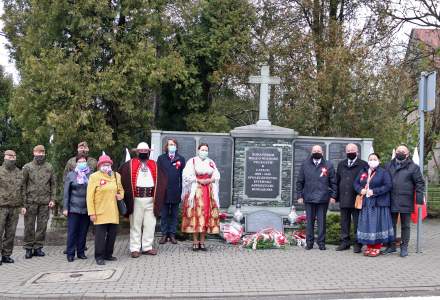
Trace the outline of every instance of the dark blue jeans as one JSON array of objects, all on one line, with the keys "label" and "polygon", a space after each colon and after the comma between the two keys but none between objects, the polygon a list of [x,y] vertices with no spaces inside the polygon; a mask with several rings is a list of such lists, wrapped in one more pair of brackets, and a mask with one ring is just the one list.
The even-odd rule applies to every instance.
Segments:
[{"label": "dark blue jeans", "polygon": [[178,223],[178,221],[179,203],[165,203],[162,205],[161,212],[161,231],[163,235],[170,236],[175,236]]},{"label": "dark blue jeans", "polygon": [[317,242],[319,246],[325,246],[326,226],[326,216],[328,207],[328,203],[321,204],[309,203],[305,203],[306,215],[306,239],[307,245],[314,245],[314,230],[315,218],[318,226],[318,237]]},{"label": "dark blue jeans", "polygon": [[87,234],[90,222],[89,216],[87,214],[69,213],[67,219],[68,225],[67,223],[68,228],[67,239],[67,256],[75,256],[75,254],[80,255],[84,254]]}]

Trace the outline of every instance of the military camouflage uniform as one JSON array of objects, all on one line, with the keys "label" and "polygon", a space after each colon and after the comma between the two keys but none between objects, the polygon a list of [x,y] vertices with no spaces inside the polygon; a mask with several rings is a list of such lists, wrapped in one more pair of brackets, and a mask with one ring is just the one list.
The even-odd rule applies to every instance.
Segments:
[{"label": "military camouflage uniform", "polygon": [[18,224],[20,209],[23,205],[23,180],[22,173],[17,167],[9,171],[3,164],[0,168],[0,247],[2,256],[9,256],[12,254],[17,224]]},{"label": "military camouflage uniform", "polygon": [[[45,240],[47,225],[49,218],[49,209],[48,205],[50,201],[55,202],[56,192],[55,174],[52,165],[46,162],[39,164],[34,160],[23,167],[23,179],[25,198],[25,206],[27,210],[24,220],[25,221],[24,244],[24,249],[37,249],[42,248]],[[37,223],[37,227],[35,231],[35,221]]]},{"label": "military camouflage uniform", "polygon": [[[73,157],[69,159],[66,164],[63,175],[63,179],[64,181],[66,177],[69,172],[74,170],[76,167],[76,157]],[[90,169],[90,174],[94,173],[96,169],[97,165],[97,160],[91,157],[88,157],[87,160],[87,164]]]}]

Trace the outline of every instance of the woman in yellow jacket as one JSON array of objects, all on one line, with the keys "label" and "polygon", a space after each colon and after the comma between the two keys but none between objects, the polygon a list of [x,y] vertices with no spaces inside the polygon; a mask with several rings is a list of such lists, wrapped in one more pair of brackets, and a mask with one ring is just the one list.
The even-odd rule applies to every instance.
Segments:
[{"label": "woman in yellow jacket", "polygon": [[102,155],[99,159],[97,166],[98,171],[90,175],[87,191],[87,208],[90,219],[95,224],[95,257],[97,265],[105,265],[105,260],[114,261],[118,259],[113,256],[114,247],[119,221],[119,213],[116,201],[122,201],[124,194],[120,174],[113,172],[111,167],[113,163],[110,157],[106,155]]}]

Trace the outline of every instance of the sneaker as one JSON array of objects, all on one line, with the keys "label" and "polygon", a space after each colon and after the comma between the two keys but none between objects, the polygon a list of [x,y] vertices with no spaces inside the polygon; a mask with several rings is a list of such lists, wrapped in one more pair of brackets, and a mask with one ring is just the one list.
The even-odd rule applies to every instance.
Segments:
[{"label": "sneaker", "polygon": [[14,263],[14,260],[9,256],[2,256],[1,262],[6,263]]},{"label": "sneaker", "polygon": [[40,257],[44,257],[45,255],[45,254],[42,250],[42,248],[37,248],[39,249],[35,249],[33,255],[34,256]]}]

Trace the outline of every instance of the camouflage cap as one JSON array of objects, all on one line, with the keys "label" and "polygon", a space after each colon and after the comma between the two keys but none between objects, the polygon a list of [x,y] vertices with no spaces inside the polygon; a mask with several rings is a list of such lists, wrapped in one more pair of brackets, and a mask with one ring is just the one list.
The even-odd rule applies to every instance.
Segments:
[{"label": "camouflage cap", "polygon": [[88,145],[86,141],[83,141],[78,144],[78,148],[81,147],[87,147],[88,149]]},{"label": "camouflage cap", "polygon": [[42,145],[38,145],[34,147],[33,150],[34,151],[45,151],[45,147]]},{"label": "camouflage cap", "polygon": [[15,151],[11,150],[7,150],[3,153],[6,155],[12,156],[16,156],[16,155]]}]

